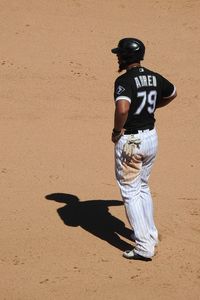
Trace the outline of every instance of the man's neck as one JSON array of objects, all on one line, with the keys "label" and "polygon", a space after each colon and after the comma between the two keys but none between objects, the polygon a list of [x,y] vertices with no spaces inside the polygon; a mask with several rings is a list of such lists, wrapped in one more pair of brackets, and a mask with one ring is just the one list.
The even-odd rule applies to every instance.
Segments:
[{"label": "man's neck", "polygon": [[134,64],[130,64],[127,68],[127,70],[129,70],[133,68],[140,67],[141,67],[140,63],[132,63]]}]

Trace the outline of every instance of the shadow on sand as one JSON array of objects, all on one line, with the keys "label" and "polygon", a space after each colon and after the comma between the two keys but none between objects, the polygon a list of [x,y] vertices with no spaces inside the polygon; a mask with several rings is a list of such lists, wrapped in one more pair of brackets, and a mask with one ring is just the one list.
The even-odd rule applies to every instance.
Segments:
[{"label": "shadow on sand", "polygon": [[124,223],[109,212],[109,206],[118,206],[123,205],[123,202],[118,200],[92,200],[80,201],[78,197],[74,195],[70,194],[58,193],[53,193],[44,197],[48,200],[50,200],[66,204],[57,210],[58,214],[64,223],[65,225],[75,227],[79,226],[90,233],[99,238],[106,241],[113,246],[123,251],[125,250],[132,249],[132,245],[121,239],[121,237],[131,240],[130,236],[132,232],[130,229],[126,228]]}]

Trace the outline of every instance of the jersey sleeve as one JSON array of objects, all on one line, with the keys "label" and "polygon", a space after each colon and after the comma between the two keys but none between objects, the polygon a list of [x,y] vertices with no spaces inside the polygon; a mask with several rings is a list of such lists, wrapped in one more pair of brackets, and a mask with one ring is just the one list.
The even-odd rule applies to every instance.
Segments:
[{"label": "jersey sleeve", "polygon": [[131,103],[132,94],[132,90],[131,85],[128,80],[125,80],[125,78],[120,78],[120,77],[116,79],[114,89],[114,97],[115,101],[121,100],[125,100]]},{"label": "jersey sleeve", "polygon": [[162,98],[166,98],[170,97],[174,95],[176,91],[176,87],[169,81],[166,78],[162,77],[161,76],[162,80],[162,95],[161,93]]}]

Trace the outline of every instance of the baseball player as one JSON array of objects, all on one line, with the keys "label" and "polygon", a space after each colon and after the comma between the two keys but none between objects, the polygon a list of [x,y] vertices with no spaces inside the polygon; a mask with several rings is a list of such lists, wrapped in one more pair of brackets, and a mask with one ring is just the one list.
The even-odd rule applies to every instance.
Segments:
[{"label": "baseball player", "polygon": [[154,222],[152,198],[148,184],[148,181],[152,167],[156,157],[157,147],[158,142],[156,134],[154,113],[157,108],[165,106],[171,102],[177,95],[175,86],[161,75],[146,68],[140,65],[144,57],[145,49],[143,42],[135,38],[124,38],[118,42],[118,47],[111,50],[118,58],[119,72],[126,70],[123,74],[117,78],[115,82],[114,93],[115,104],[114,125],[112,133],[112,141],[115,145],[115,169],[116,177],[124,203],[126,214],[131,227],[133,231],[132,237],[135,242],[135,246],[132,250],[128,250],[123,253],[123,256],[128,259],[151,260],[155,253],[155,247],[158,243],[158,232]]}]

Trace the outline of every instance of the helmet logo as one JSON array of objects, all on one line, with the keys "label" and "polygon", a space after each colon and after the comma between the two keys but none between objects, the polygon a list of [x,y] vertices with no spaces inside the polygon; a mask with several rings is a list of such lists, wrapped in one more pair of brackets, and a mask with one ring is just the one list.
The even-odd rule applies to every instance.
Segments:
[{"label": "helmet logo", "polygon": [[134,51],[136,51],[140,49],[140,47],[138,43],[134,42],[132,45],[134,49]]}]

